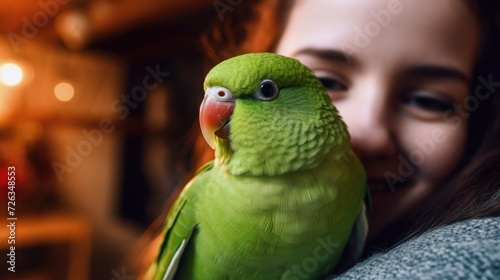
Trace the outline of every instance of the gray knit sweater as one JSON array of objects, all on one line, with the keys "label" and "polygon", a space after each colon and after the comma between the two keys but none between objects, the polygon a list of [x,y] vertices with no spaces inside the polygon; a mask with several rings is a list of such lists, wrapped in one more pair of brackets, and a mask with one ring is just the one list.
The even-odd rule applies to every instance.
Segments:
[{"label": "gray knit sweater", "polygon": [[364,261],[359,263],[336,279],[500,279],[500,217],[470,220],[435,229],[402,244],[389,251],[375,254]]}]

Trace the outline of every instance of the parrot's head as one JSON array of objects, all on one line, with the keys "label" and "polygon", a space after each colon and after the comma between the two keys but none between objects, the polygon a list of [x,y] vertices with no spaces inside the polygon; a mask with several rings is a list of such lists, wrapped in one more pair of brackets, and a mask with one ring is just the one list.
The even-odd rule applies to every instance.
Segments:
[{"label": "parrot's head", "polygon": [[203,136],[212,148],[216,149],[216,164],[227,166],[227,171],[233,174],[264,175],[277,175],[292,171],[311,168],[320,163],[325,155],[334,148],[343,149],[350,143],[346,127],[329,99],[323,86],[310,69],[294,59],[270,53],[254,53],[237,56],[222,62],[214,67],[207,75],[204,83],[205,97],[201,105],[199,118]]}]

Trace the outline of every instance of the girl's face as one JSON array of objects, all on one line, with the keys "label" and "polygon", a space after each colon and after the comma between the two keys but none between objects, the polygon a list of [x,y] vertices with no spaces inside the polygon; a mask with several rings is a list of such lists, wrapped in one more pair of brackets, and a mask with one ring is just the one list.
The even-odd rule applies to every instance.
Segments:
[{"label": "girl's face", "polygon": [[445,181],[459,164],[464,151],[467,136],[469,99],[469,82],[473,79],[472,72],[479,40],[479,28],[472,11],[463,1],[451,0],[432,1],[392,0],[383,1],[363,0],[297,0],[292,10],[285,31],[279,42],[276,53],[296,58],[312,69],[324,84],[330,97],[348,126],[353,148],[365,167],[373,200],[373,210],[370,223],[370,237],[374,236],[391,223],[412,209],[420,206],[422,201]]}]

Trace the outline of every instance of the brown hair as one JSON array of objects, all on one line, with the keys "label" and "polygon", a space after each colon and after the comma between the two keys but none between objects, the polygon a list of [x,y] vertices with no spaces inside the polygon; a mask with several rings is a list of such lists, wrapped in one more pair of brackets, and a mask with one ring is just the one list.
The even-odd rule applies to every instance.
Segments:
[{"label": "brown hair", "polygon": [[222,20],[216,19],[201,39],[205,48],[205,52],[209,61],[209,66],[211,67],[225,59],[244,53],[257,52],[266,52],[273,51],[282,33],[286,23],[289,11],[294,1],[290,0],[257,0],[253,1],[244,1],[232,12]]}]

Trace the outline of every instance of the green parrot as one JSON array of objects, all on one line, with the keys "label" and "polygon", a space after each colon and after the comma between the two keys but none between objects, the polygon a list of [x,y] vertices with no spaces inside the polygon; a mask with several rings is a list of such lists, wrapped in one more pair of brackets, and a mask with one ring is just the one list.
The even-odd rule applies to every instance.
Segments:
[{"label": "green parrot", "polygon": [[209,72],[204,82],[205,96],[200,108],[200,123],[203,136],[215,151],[215,159],[201,168],[184,189],[173,205],[166,219],[163,241],[154,267],[156,279],[316,279],[329,274],[339,261],[350,237],[355,236],[354,254],[359,254],[366,234],[366,223],[363,199],[366,194],[366,176],[363,167],[351,149],[350,138],[346,126],[329,99],[323,86],[310,69],[294,59],[270,53],[255,53],[237,56],[220,63]]}]

